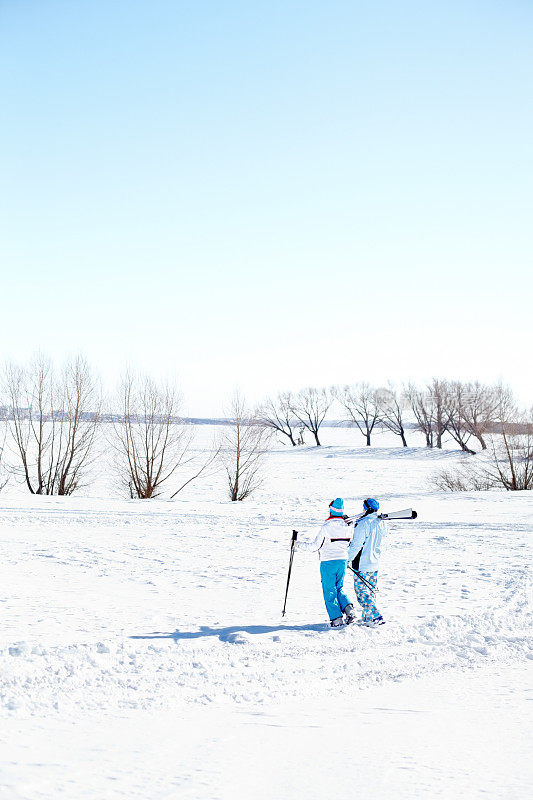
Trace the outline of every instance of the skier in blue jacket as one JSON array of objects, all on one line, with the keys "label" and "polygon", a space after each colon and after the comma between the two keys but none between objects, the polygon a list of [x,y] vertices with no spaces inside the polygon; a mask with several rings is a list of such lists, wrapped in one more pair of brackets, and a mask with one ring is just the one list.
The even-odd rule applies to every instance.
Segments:
[{"label": "skier in blue jacket", "polygon": [[364,514],[355,524],[355,528],[348,554],[348,558],[354,571],[354,587],[357,600],[362,608],[362,623],[370,627],[384,623],[384,619],[377,607],[375,599],[382,539],[388,533],[388,525],[378,517],[379,502],[371,497],[363,502]]},{"label": "skier in blue jacket", "polygon": [[297,542],[296,545],[299,550],[318,551],[320,563],[320,570],[323,593],[325,603],[332,627],[338,627],[343,625],[343,614],[348,625],[355,620],[353,605],[344,591],[343,586],[347,563],[348,548],[351,540],[351,532],[343,518],[344,512],[343,498],[337,498],[330,503],[328,517],[320,529],[315,539],[310,542]]}]

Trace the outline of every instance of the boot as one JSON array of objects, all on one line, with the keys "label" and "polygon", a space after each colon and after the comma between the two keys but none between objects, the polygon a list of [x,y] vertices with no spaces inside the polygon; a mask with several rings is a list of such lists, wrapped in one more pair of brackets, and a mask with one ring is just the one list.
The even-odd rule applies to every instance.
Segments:
[{"label": "boot", "polygon": [[345,621],[347,625],[353,623],[356,619],[356,615],[354,611],[353,604],[348,604],[350,605],[346,606],[343,612],[346,618]]},{"label": "boot", "polygon": [[364,624],[368,627],[374,627],[385,624],[385,621],[381,615],[375,618],[366,620]]},{"label": "boot", "polygon": [[343,617],[341,616],[339,617],[334,619],[330,621],[330,626],[333,627],[339,627],[343,626]]}]

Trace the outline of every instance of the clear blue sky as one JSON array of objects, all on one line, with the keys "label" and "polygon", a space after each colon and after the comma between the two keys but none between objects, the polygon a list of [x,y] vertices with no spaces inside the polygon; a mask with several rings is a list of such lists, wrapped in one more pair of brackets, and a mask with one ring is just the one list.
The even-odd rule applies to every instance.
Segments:
[{"label": "clear blue sky", "polygon": [[265,1],[203,0],[0,0],[0,329],[3,358],[25,359],[38,347],[60,361],[66,354],[84,351],[111,388],[127,362],[156,375],[178,375],[191,415],[219,414],[236,386],[254,401],[270,391],[360,380],[425,379],[433,375],[510,381],[525,402],[533,401],[531,314],[532,280],[533,4],[527,0],[346,0]]}]

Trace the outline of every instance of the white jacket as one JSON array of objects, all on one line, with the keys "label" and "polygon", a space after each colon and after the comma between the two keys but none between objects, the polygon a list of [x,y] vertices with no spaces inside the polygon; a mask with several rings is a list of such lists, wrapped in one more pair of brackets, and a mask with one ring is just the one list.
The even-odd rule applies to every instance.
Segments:
[{"label": "white jacket", "polygon": [[350,563],[357,555],[361,550],[358,569],[361,572],[373,572],[379,570],[379,559],[381,555],[381,543],[383,538],[388,532],[388,527],[386,523],[378,518],[377,511],[361,519],[356,525],[352,540],[349,548],[348,557]]},{"label": "white jacket", "polygon": [[302,550],[313,551],[318,551],[320,561],[342,560],[346,560],[348,556],[348,549],[351,538],[351,531],[343,519],[338,517],[329,517],[321,527],[314,541],[308,542],[298,542],[298,548]]}]

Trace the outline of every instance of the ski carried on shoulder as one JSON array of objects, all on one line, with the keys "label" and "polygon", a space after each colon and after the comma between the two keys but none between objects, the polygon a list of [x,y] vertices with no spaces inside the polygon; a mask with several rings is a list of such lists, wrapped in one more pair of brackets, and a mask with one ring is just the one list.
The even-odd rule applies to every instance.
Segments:
[{"label": "ski carried on shoulder", "polygon": [[[385,512],[378,514],[378,519],[385,520],[399,520],[416,519],[418,515],[416,511],[410,508],[399,511],[385,513]],[[345,521],[348,525],[356,524],[367,515],[365,514],[352,517],[344,517]]]},{"label": "ski carried on shoulder", "polygon": [[410,508],[404,510],[395,512],[383,513],[379,514],[378,517],[383,520],[396,519],[416,519],[418,515],[416,511]]}]

